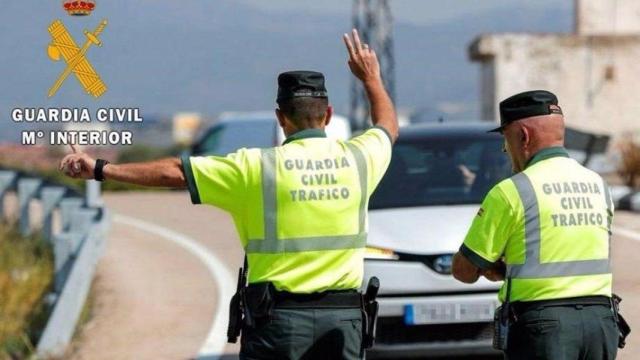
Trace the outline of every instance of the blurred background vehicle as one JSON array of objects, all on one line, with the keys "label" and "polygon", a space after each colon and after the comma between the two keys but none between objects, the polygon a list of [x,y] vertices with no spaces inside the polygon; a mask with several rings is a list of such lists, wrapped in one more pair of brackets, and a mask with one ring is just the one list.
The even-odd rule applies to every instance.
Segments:
[{"label": "blurred background vehicle", "polygon": [[[274,111],[257,111],[255,112],[225,112],[220,115],[217,123],[208,128],[190,150],[190,154],[195,156],[202,155],[215,155],[222,156],[242,148],[262,148],[280,145],[286,138],[276,118]],[[351,129],[347,118],[334,114],[326,130],[327,136],[345,140],[351,137]]]},{"label": "blurred background vehicle", "polygon": [[380,308],[376,345],[368,354],[370,358],[386,356],[394,358],[405,356],[493,354],[491,345],[493,311],[498,306],[497,291],[500,285],[483,279],[471,285],[456,281],[451,274],[452,255],[457,251],[484,196],[493,185],[512,174],[508,155],[501,152],[502,142],[500,135],[487,132],[491,127],[485,123],[436,123],[410,126],[402,129],[387,173],[372,196],[370,202],[368,246],[365,259],[365,279],[375,275],[380,279],[381,287],[379,298]]}]

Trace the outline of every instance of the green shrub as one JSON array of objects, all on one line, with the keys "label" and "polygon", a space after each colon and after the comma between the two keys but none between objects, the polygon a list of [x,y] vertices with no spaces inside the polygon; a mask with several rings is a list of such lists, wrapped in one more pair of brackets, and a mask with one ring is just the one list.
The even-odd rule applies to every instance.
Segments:
[{"label": "green shrub", "polygon": [[640,144],[636,143],[629,139],[623,142],[620,146],[621,154],[621,162],[618,169],[618,173],[626,185],[632,188],[636,188],[640,187]]},{"label": "green shrub", "polygon": [[32,236],[25,238],[20,237],[13,227],[5,225],[0,225],[0,358],[25,358],[31,354],[43,330],[50,311],[44,300],[45,296],[51,289],[54,274],[52,249],[48,243],[38,236]]}]

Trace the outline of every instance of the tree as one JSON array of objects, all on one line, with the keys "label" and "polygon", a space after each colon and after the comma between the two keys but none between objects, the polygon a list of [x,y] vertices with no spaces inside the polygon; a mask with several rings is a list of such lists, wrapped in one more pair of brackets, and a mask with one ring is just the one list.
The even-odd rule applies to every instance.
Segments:
[{"label": "tree", "polygon": [[621,156],[621,161],[618,169],[618,173],[626,185],[632,188],[636,188],[639,187],[640,173],[640,145],[630,138],[625,140],[620,144]]}]

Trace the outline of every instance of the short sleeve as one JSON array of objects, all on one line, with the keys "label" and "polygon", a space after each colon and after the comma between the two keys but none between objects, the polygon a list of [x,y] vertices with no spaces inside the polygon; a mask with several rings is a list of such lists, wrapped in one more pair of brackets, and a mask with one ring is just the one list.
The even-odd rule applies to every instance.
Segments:
[{"label": "short sleeve", "polygon": [[365,159],[367,169],[368,181],[368,191],[369,195],[373,192],[385,173],[390,163],[392,152],[392,144],[391,137],[387,131],[381,127],[376,126],[369,129],[362,134],[349,140],[349,143],[356,145],[361,151]]},{"label": "short sleeve", "polygon": [[460,252],[466,257],[476,266],[482,269],[487,269],[504,255],[507,240],[511,235],[514,219],[514,211],[499,186],[495,186],[487,195],[476,215],[461,247]]},{"label": "short sleeve", "polygon": [[223,157],[217,156],[201,156],[193,157],[183,156],[182,164],[191,198],[192,203],[213,205],[227,211],[232,212],[238,210],[243,203],[246,192],[246,176],[249,167],[246,153],[243,149]]}]

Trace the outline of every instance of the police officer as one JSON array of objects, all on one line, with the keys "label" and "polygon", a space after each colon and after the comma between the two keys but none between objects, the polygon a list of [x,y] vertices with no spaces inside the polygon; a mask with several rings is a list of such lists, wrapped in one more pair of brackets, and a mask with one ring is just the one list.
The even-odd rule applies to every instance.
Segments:
[{"label": "police officer", "polygon": [[506,356],[511,359],[614,359],[617,351],[618,332],[610,304],[612,293],[612,275],[610,265],[610,231],[613,214],[613,205],[607,185],[599,175],[571,159],[564,148],[564,119],[555,95],[547,91],[538,90],[517,94],[500,103],[501,126],[493,131],[500,132],[505,138],[505,150],[510,157],[515,175],[499,183],[489,191],[472,223],[464,242],[453,260],[453,276],[462,282],[473,283],[482,275],[495,282],[507,278],[498,295],[503,303],[511,302],[510,320]]},{"label": "police officer", "polygon": [[208,204],[227,210],[233,218],[248,260],[248,286],[244,298],[248,312],[242,336],[240,358],[245,359],[361,359],[363,323],[361,296],[357,291],[363,282],[363,257],[367,232],[367,206],[369,198],[385,172],[390,160],[392,145],[398,135],[398,126],[393,105],[381,81],[379,65],[374,51],[362,43],[354,29],[352,38],[345,34],[344,39],[349,55],[349,66],[354,75],[361,80],[370,101],[373,127],[349,141],[327,139],[324,129],[331,119],[332,112],[322,74],[311,71],[292,71],[279,74],[276,116],[287,137],[282,146],[264,149],[241,149],[224,157],[194,157],[172,158],[142,163],[114,164],[76,152],[65,157],[59,166],[69,175],[76,178],[108,179],[149,186],[188,187],[193,204]]}]

